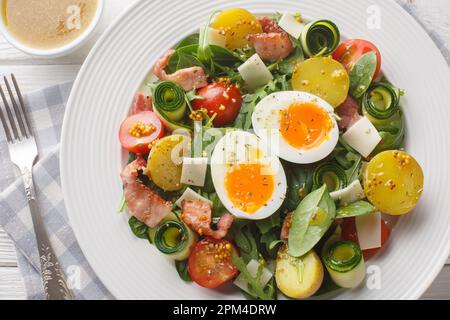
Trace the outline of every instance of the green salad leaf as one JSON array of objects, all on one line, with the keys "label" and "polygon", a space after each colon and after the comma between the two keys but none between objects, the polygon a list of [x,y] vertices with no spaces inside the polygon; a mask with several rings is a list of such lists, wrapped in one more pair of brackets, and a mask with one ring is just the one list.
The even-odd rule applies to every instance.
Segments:
[{"label": "green salad leaf", "polygon": [[251,299],[272,300],[276,299],[276,291],[273,277],[265,287],[261,286],[261,278],[263,265],[261,264],[255,277],[253,277],[246,267],[247,263],[243,258],[238,256],[233,250],[231,254],[233,263],[248,284],[249,289],[250,293],[246,296]]},{"label": "green salad leaf", "polygon": [[371,51],[363,55],[355,64],[349,73],[350,81],[350,92],[353,97],[357,99],[361,97],[365,93],[369,87],[376,70],[377,64],[377,58],[375,52]]},{"label": "green salad leaf", "polygon": [[376,211],[376,209],[373,205],[366,201],[361,200],[350,204],[344,207],[338,208],[336,212],[336,218],[345,218],[365,215],[370,214]]},{"label": "green salad leaf", "polygon": [[188,259],[181,261],[175,261],[175,266],[178,273],[181,279],[187,282],[192,282],[192,280],[188,272]]},{"label": "green salad leaf", "polygon": [[148,227],[148,226],[133,216],[129,219],[128,223],[134,235],[139,238],[143,239],[147,239]]},{"label": "green salad leaf", "polygon": [[292,256],[297,257],[301,257],[313,248],[320,240],[331,225],[336,215],[336,209],[335,204],[328,192],[325,184],[324,186],[312,192],[304,198],[292,215],[292,222],[288,238],[288,253]]},{"label": "green salad leaf", "polygon": [[285,170],[287,178],[288,188],[285,202],[285,206],[288,211],[292,211],[296,209],[300,203],[303,198],[311,191],[313,182],[313,174],[314,170],[310,166],[302,165],[292,165],[290,164],[285,166]]},{"label": "green salad leaf", "polygon": [[405,134],[405,128],[403,116],[402,112],[401,112],[391,120],[388,124],[380,125],[375,125],[382,139],[380,143],[373,152],[373,155],[386,150],[400,149],[403,145]]}]

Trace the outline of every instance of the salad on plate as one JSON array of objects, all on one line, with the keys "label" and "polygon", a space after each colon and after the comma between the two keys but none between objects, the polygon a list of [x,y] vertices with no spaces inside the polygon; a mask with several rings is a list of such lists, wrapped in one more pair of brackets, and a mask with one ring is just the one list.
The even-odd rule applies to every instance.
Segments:
[{"label": "salad on plate", "polygon": [[147,79],[135,97],[128,116],[120,125],[119,136],[122,147],[129,152],[129,160],[120,175],[124,194],[120,210],[130,213],[129,225],[134,235],[147,241],[162,254],[173,260],[181,281],[192,282],[210,290],[229,284],[237,286],[248,299],[276,299],[280,292],[290,298],[306,298],[323,294],[341,288],[355,288],[365,281],[365,263],[385,246],[398,216],[408,213],[417,205],[423,189],[423,172],[417,161],[404,150],[403,141],[406,133],[401,103],[404,92],[389,81],[381,71],[381,53],[372,42],[361,39],[342,39],[337,24],[328,20],[304,21],[300,13],[275,13],[270,16],[256,16],[244,9],[238,8],[214,12],[201,26],[199,31],[184,38],[173,48],[163,52]]}]

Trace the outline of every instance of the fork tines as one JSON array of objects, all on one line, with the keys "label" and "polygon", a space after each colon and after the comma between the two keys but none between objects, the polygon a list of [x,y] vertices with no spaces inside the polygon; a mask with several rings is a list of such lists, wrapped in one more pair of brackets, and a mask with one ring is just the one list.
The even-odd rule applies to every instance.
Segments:
[{"label": "fork tines", "polygon": [[27,115],[23,98],[14,74],[10,74],[15,92],[15,96],[11,86],[7,78],[3,77],[5,87],[9,97],[9,102],[6,96],[2,84],[0,84],[0,93],[4,108],[6,112],[6,118],[2,108],[0,106],[0,119],[5,132],[6,137],[9,143],[20,141],[25,138],[28,138],[32,136],[31,127]]}]

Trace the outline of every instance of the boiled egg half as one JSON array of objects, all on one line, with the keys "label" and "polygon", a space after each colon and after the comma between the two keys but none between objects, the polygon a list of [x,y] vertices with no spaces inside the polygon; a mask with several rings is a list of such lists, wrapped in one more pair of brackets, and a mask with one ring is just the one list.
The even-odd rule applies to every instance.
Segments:
[{"label": "boiled egg half", "polygon": [[287,187],[286,177],[282,166],[277,156],[269,153],[258,137],[252,133],[235,130],[226,133],[218,142],[214,148],[211,158],[211,171],[212,179],[217,195],[227,210],[238,218],[244,219],[259,220],[269,217],[279,209],[285,198]]},{"label": "boiled egg half", "polygon": [[252,118],[253,128],[264,144],[270,145],[271,150],[281,158],[290,162],[302,164],[314,163],[323,159],[331,153],[337,144],[339,136],[339,130],[334,115],[334,108],[324,100],[316,96],[309,93],[298,91],[284,91],[269,95],[263,99],[256,105]]}]

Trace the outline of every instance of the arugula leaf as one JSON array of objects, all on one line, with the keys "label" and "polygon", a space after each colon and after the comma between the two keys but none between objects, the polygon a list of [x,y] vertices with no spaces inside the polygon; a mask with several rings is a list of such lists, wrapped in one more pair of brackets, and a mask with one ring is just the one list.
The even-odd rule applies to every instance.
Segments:
[{"label": "arugula leaf", "polygon": [[346,157],[347,161],[353,162],[353,164],[349,169],[345,170],[347,176],[347,180],[348,184],[352,183],[354,181],[359,178],[360,171],[362,162],[362,158],[359,154],[351,153],[349,152]]},{"label": "arugula leaf", "polygon": [[253,277],[248,270],[246,266],[248,262],[247,263],[233,251],[231,253],[233,263],[248,284],[250,291],[250,297],[259,299],[264,300],[274,300],[276,292],[275,288],[273,281],[264,287],[261,286],[260,279],[262,272],[262,264],[258,270],[256,277]]},{"label": "arugula leaf", "polygon": [[292,215],[292,224],[289,231],[288,242],[288,253],[292,256],[299,257],[305,254],[313,248],[320,240],[331,225],[336,215],[336,209],[335,204],[328,192],[325,184],[324,186],[312,192],[304,198]]},{"label": "arugula leaf", "polygon": [[192,280],[188,272],[188,259],[181,261],[175,261],[175,266],[178,273],[181,279],[187,282],[192,282]]},{"label": "arugula leaf", "polygon": [[357,99],[361,97],[365,93],[369,87],[376,69],[377,65],[377,60],[376,53],[372,51],[363,55],[354,65],[349,73],[350,81],[350,91],[352,96]]},{"label": "arugula leaf", "polygon": [[376,211],[376,208],[371,204],[366,201],[359,200],[344,207],[338,208],[336,212],[336,218],[345,218],[365,215],[370,214]]},{"label": "arugula leaf", "polygon": [[243,96],[243,102],[241,107],[240,112],[234,123],[233,127],[241,129],[246,130],[250,129],[252,125],[251,120],[254,109],[257,103],[258,103],[269,94],[280,91],[285,91],[290,90],[291,86],[287,78],[287,75],[278,75],[267,84],[263,86],[258,88],[252,93],[247,94]]},{"label": "arugula leaf", "polygon": [[148,230],[148,226],[143,223],[133,216],[128,221],[130,227],[132,231],[135,236],[141,239],[147,239]]}]

